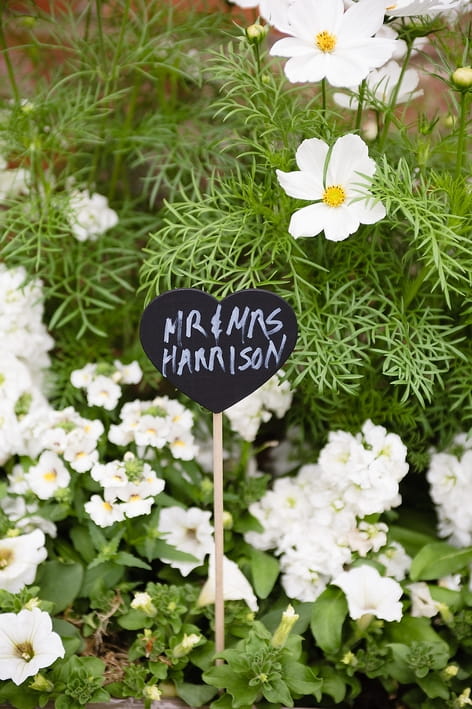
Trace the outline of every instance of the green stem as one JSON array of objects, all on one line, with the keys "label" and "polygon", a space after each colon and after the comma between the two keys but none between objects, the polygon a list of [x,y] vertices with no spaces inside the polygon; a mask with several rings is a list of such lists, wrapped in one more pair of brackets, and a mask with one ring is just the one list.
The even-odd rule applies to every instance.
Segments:
[{"label": "green stem", "polygon": [[426,269],[422,266],[414,279],[408,282],[407,286],[405,289],[403,297],[403,302],[405,310],[409,307],[410,304],[416,296],[420,288],[424,281],[427,274]]},{"label": "green stem", "polygon": [[322,106],[323,118],[324,119],[326,114],[327,100],[326,79],[327,78],[323,78],[321,81]]},{"label": "green stem", "polygon": [[102,64],[102,68],[106,76],[106,53],[105,49],[103,27],[102,23],[101,8],[101,0],[96,0],[96,5],[97,25],[98,35],[99,39],[100,53]]},{"label": "green stem", "polygon": [[412,41],[407,41],[407,50],[401,68],[400,75],[392,93],[388,107],[385,113],[385,119],[382,134],[379,141],[378,150],[382,151],[387,137],[389,128],[392,121],[398,96],[401,86],[412,52]]},{"label": "green stem", "polygon": [[133,87],[123,128],[118,148],[114,153],[114,159],[112,173],[110,179],[110,184],[108,196],[109,200],[112,201],[115,195],[116,188],[122,165],[124,151],[123,150],[124,144],[130,133],[137,104],[137,99],[141,85],[141,81],[136,81]]},{"label": "green stem", "polygon": [[4,56],[8,75],[13,95],[16,103],[18,104],[20,101],[20,95],[13,68],[10,56],[8,47],[6,41],[3,26],[3,22],[0,18],[0,48]]},{"label": "green stem", "polygon": [[360,129],[362,117],[364,101],[365,96],[366,80],[364,79],[361,83],[359,88],[358,97],[358,104],[355,123],[355,130],[358,132]]},{"label": "green stem", "polygon": [[466,133],[467,111],[466,112],[467,94],[464,90],[460,94],[459,128],[457,146],[456,164],[455,177],[457,178],[461,177],[464,160]]}]

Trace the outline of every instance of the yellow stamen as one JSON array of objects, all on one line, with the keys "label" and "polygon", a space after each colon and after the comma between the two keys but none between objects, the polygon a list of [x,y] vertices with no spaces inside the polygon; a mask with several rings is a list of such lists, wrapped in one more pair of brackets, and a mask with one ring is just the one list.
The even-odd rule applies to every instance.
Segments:
[{"label": "yellow stamen", "polygon": [[3,569],[7,567],[12,561],[14,557],[14,555],[11,549],[7,548],[0,548],[0,569]]},{"label": "yellow stamen", "polygon": [[112,511],[113,507],[112,506],[109,502],[104,501],[103,504],[103,508],[108,512]]},{"label": "yellow stamen", "polygon": [[337,40],[336,36],[327,31],[323,31],[316,34],[315,41],[316,45],[322,52],[327,53],[333,52],[336,46]]},{"label": "yellow stamen", "polygon": [[346,199],[346,195],[345,191],[342,186],[338,185],[331,185],[326,188],[322,198],[324,203],[331,207],[338,207],[344,203]]},{"label": "yellow stamen", "polygon": [[51,470],[43,474],[43,479],[47,482],[53,482],[57,479],[57,474],[55,470]]}]

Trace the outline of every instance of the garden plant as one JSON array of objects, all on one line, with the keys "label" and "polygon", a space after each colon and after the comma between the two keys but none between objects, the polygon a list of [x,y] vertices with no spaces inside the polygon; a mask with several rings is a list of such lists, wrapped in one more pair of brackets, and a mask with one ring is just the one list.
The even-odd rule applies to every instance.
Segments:
[{"label": "garden plant", "polygon": [[[472,14],[469,0],[200,0],[6,0],[0,7],[1,90],[0,102],[0,704],[21,709],[75,709],[120,698],[139,699],[147,709],[167,697],[213,709],[324,707],[392,709],[458,709],[472,705],[472,190],[470,158]],[[137,337],[142,311],[154,296],[175,288],[197,288],[219,299],[240,290],[259,287],[281,296],[296,312],[298,344],[282,369],[263,386],[224,412],[224,549],[225,651],[216,654],[211,413],[175,390],[150,364]]]}]

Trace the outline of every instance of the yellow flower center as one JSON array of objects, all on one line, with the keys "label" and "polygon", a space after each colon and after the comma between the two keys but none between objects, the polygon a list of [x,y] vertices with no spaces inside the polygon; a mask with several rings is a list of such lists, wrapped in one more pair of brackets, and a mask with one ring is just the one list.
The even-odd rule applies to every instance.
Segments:
[{"label": "yellow flower center", "polygon": [[334,35],[327,31],[322,31],[317,34],[315,38],[315,42],[317,47],[323,52],[328,53],[333,52],[336,46],[337,39]]},{"label": "yellow flower center", "polygon": [[53,482],[57,479],[57,474],[55,470],[51,470],[43,474],[43,479],[47,482]]},{"label": "yellow flower center", "polygon": [[0,548],[0,570],[6,568],[12,561],[14,557],[14,555],[11,549],[7,548]]},{"label": "yellow flower center", "polygon": [[108,502],[107,501],[103,501],[102,505],[103,505],[104,510],[108,512],[111,512],[113,509],[112,505]]},{"label": "yellow flower center", "polygon": [[342,186],[338,185],[331,185],[326,188],[322,198],[324,203],[331,207],[338,207],[345,202],[346,198],[346,193]]}]

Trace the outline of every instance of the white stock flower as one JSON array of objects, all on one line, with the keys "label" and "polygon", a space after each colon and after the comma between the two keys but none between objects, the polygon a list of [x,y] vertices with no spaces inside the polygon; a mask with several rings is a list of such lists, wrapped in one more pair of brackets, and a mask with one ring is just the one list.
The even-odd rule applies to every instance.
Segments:
[{"label": "white stock flower", "polygon": [[296,150],[296,160],[299,170],[290,172],[276,170],[278,181],[289,196],[299,199],[309,200],[315,203],[298,210],[292,215],[288,229],[294,238],[316,236],[323,230],[327,239],[333,241],[341,241],[358,230],[360,224],[372,224],[384,218],[386,212],[382,203],[373,199],[369,187],[376,169],[376,164],[368,155],[367,145],[358,135],[348,134],[339,138],[330,149],[327,143],[317,138],[305,139]]},{"label": "white stock flower", "polygon": [[367,75],[370,70],[382,65],[391,58],[395,48],[395,40],[373,37],[383,24],[384,16],[384,8],[379,0],[363,0],[344,11],[343,0],[297,0],[288,7],[287,20],[290,36],[279,40],[272,47],[270,53],[276,56],[288,57],[284,71],[290,82],[316,82],[326,78],[331,85],[339,87],[350,87],[358,85]]},{"label": "white stock flower", "polygon": [[186,509],[176,506],[172,506],[161,509],[160,514],[158,528],[159,533],[164,537],[166,543],[180,551],[190,554],[195,557],[195,561],[184,561],[161,559],[165,562],[178,569],[183,576],[187,576],[192,570],[202,564],[207,554],[211,553],[213,549],[213,528],[210,522],[211,513],[194,507]]},{"label": "white stock flower", "polygon": [[[402,67],[392,59],[381,68],[371,71],[366,79],[366,92],[367,98],[363,106],[378,108],[390,104],[394,91],[398,91],[395,102],[397,104],[404,103],[422,95],[424,90],[417,90],[419,82],[419,74],[414,68],[407,69],[402,77],[399,90],[398,85]],[[343,108],[354,110],[358,107],[358,96],[336,92],[333,97],[336,103]]]},{"label": "white stock flower", "polygon": [[109,229],[115,226],[118,222],[118,217],[115,211],[108,206],[108,201],[106,197],[97,193],[90,194],[87,190],[83,191],[76,190],[71,194],[69,204],[70,209],[69,220],[70,227],[73,234],[78,241],[95,240]]},{"label": "white stock flower", "polygon": [[14,537],[8,537],[0,540],[0,589],[15,593],[19,591],[26,585],[33,583],[38,565],[47,558],[47,551],[44,545],[45,541],[45,535],[41,530],[37,529],[30,533]]},{"label": "white stock flower", "polygon": [[364,565],[342,572],[331,582],[342,589],[346,596],[350,618],[359,619],[366,615],[371,615],[387,621],[400,621],[403,613],[402,605],[400,601],[403,591],[399,583],[391,578],[381,576],[376,569],[368,565]]},{"label": "white stock flower", "polygon": [[[255,613],[258,609],[257,599],[249,582],[241,571],[236,563],[225,556],[223,558],[223,596],[225,600],[244,600],[250,609]],[[200,595],[197,602],[197,606],[204,606],[215,602],[215,557],[214,553],[210,553],[209,562],[209,571],[207,580],[202,588]]]},{"label": "white stock flower", "polygon": [[0,614],[0,680],[12,680],[16,685],[20,685],[29,677],[37,674],[40,669],[52,665],[56,659],[64,657],[65,650],[59,635],[52,630],[52,623],[49,614],[37,608],[30,610],[24,609],[17,613],[6,613]]},{"label": "white stock flower", "polygon": [[70,481],[70,474],[60,457],[56,453],[49,451],[44,451],[41,455],[36,465],[30,467],[25,477],[31,490],[41,499],[45,500],[52,498],[58,489],[67,487]]}]

